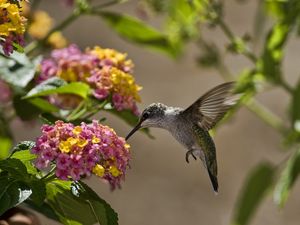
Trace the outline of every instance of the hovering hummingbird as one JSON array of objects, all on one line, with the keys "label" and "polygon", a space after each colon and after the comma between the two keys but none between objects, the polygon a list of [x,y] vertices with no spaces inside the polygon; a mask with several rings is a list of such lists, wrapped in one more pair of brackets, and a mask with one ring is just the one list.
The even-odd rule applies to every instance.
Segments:
[{"label": "hovering hummingbird", "polygon": [[127,141],[135,132],[141,128],[150,127],[155,127],[165,129],[169,131],[177,141],[181,143],[187,150],[185,157],[186,162],[189,163],[189,157],[191,156],[196,160],[198,155],[208,172],[213,188],[216,193],[218,192],[217,165],[216,154],[216,150],[214,142],[208,131],[214,127],[223,117],[230,108],[235,105],[240,96],[233,93],[233,88],[236,82],[228,82],[215,87],[206,93],[186,109],[175,107],[170,107],[160,103],[151,103],[142,113],[138,123],[127,136],[126,139]]}]

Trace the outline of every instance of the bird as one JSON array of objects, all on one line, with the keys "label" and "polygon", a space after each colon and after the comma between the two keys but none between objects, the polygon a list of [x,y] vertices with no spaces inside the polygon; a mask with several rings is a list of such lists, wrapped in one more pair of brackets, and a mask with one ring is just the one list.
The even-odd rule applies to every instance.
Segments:
[{"label": "bird", "polygon": [[235,82],[226,82],[213,88],[200,97],[191,105],[185,109],[177,107],[173,107],[160,103],[153,103],[144,109],[140,116],[137,124],[129,133],[126,137],[126,141],[138,130],[142,128],[152,127],[165,129],[170,132],[175,139],[185,147],[187,151],[185,157],[186,162],[189,163],[189,159],[191,155],[194,159],[200,158],[208,173],[214,192],[217,193],[219,187],[217,175],[218,173],[217,164],[216,149],[215,144],[209,132],[224,116],[238,101],[240,99],[240,95],[234,93]]}]

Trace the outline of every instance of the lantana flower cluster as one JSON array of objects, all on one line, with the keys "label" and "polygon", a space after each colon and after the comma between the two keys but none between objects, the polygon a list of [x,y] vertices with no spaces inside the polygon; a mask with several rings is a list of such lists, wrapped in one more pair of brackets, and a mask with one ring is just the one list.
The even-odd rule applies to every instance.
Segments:
[{"label": "lantana flower cluster", "polygon": [[112,189],[119,187],[121,180],[125,178],[125,172],[129,165],[130,153],[129,146],[122,137],[117,136],[114,130],[107,126],[101,125],[98,121],[94,120],[92,124],[87,124],[83,123],[79,126],[75,126],[70,123],[65,123],[62,121],[58,121],[53,125],[43,125],[41,129],[43,134],[36,140],[36,146],[30,151],[38,156],[37,157],[35,164],[37,168],[42,169],[49,167],[51,162],[56,164],[56,169],[55,173],[58,178],[64,180],[78,180],[82,177],[86,177],[94,174],[109,182]]},{"label": "lantana flower cluster", "polygon": [[13,52],[14,48],[13,44],[16,43],[20,45],[20,46],[24,46],[24,39],[23,35],[25,31],[26,19],[26,18],[20,15],[21,11],[22,10],[20,5],[12,3],[12,1],[6,0],[0,0],[0,44],[3,48],[4,54],[9,55]]},{"label": "lantana flower cluster", "polygon": [[[73,82],[78,81],[86,83],[92,88],[94,97],[100,100],[109,99],[115,108],[120,111],[126,109],[130,109],[133,113],[138,114],[136,103],[141,101],[138,91],[142,88],[135,83],[135,79],[132,75],[133,64],[131,60],[127,59],[127,55],[112,49],[104,49],[98,46],[91,49],[87,49],[84,53],[74,44],[66,48],[52,51],[51,57],[42,61],[40,74],[38,78],[38,82],[45,81],[51,77],[56,76],[61,78],[68,82]],[[57,99],[61,107],[63,108],[61,99]]]}]

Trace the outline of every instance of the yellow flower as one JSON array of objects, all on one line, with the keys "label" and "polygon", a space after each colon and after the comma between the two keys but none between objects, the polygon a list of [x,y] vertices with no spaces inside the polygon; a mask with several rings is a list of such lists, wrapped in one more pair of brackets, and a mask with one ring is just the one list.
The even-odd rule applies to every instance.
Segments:
[{"label": "yellow flower", "polygon": [[141,100],[140,95],[139,97],[138,91],[140,91],[142,87],[136,84],[134,78],[131,74],[126,73],[114,67],[112,68],[111,69],[111,79],[113,86],[114,91],[124,96],[132,96],[136,101],[140,102]]},{"label": "yellow flower", "polygon": [[77,147],[78,146],[81,148],[85,147],[88,143],[88,140],[84,139],[78,139]]},{"label": "yellow flower", "polygon": [[100,139],[95,136],[93,136],[92,141],[93,145],[94,144],[100,143]]},{"label": "yellow flower", "polygon": [[49,16],[47,12],[40,10],[38,11],[36,11],[33,16],[33,20],[28,30],[28,32],[33,38],[40,39],[44,38],[48,33],[53,26],[54,22],[52,18]]},{"label": "yellow flower", "polygon": [[110,166],[109,171],[110,172],[112,176],[117,177],[121,174],[121,172],[118,168],[114,166]]},{"label": "yellow flower", "polygon": [[76,135],[78,135],[82,132],[82,128],[79,126],[78,126],[74,127],[75,128],[71,131]]},{"label": "yellow flower", "polygon": [[57,76],[64,80],[68,82],[74,82],[78,81],[78,77],[76,73],[74,72],[72,68],[67,68],[67,70],[60,70],[57,72]]},{"label": "yellow flower", "polygon": [[127,142],[124,146],[128,151],[130,147],[130,146]]},{"label": "yellow flower", "polygon": [[70,136],[67,140],[67,142],[68,142],[70,146],[77,145],[75,144],[79,143],[79,139],[71,137]]},{"label": "yellow flower", "polygon": [[96,175],[100,177],[104,177],[103,176],[105,172],[105,171],[104,167],[99,164],[98,164],[93,168],[92,172]]},{"label": "yellow flower", "polygon": [[60,48],[64,48],[68,43],[67,39],[63,36],[61,32],[57,31],[53,33],[52,33],[48,39],[49,40],[47,40],[50,45],[54,48],[58,49]]},{"label": "yellow flower", "polygon": [[69,153],[71,150],[71,146],[69,142],[67,141],[63,141],[59,144],[59,148],[61,152],[65,153]]},{"label": "yellow flower", "polygon": [[3,36],[8,36],[13,32],[17,34],[22,34],[25,32],[25,28],[26,18],[20,15],[22,9],[18,7],[18,5],[10,3],[8,0],[0,0],[0,19],[4,21],[0,26],[0,35]]},{"label": "yellow flower", "polygon": [[125,53],[121,53],[113,49],[104,49],[98,46],[95,46],[91,51],[91,53],[95,55],[101,60],[107,59],[113,62],[114,65],[119,66],[121,65],[130,67],[131,68],[134,66],[132,61],[128,59],[125,58],[127,58],[127,54]]}]

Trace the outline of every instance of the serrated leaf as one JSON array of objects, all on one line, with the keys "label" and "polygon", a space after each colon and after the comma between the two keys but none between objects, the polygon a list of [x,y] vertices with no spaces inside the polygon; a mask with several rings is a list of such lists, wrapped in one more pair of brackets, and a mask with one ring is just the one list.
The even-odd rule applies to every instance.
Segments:
[{"label": "serrated leaf", "polygon": [[300,151],[298,150],[297,152],[290,157],[286,165],[286,166],[282,172],[274,190],[274,199],[275,203],[281,207],[283,207],[289,195],[290,190],[294,184],[300,172]]},{"label": "serrated leaf", "polygon": [[275,171],[272,165],[268,163],[262,163],[256,167],[253,171],[251,171],[248,177],[244,183],[242,191],[241,191],[237,202],[235,206],[233,218],[231,224],[238,225],[244,225],[249,224],[251,218],[254,214],[257,208],[264,197],[266,193],[273,184]]},{"label": "serrated leaf", "polygon": [[30,200],[31,198],[33,202],[39,206],[41,206],[43,204],[44,200],[46,197],[46,185],[43,180],[38,179],[34,177],[31,177],[30,181],[27,183],[29,187],[30,187],[32,191],[32,195],[30,196]]},{"label": "serrated leaf", "polygon": [[12,153],[14,154],[14,153],[19,151],[28,150],[32,149],[35,145],[35,142],[31,141],[23,141],[19,143],[18,143],[13,149]]},{"label": "serrated leaf", "polygon": [[7,66],[0,67],[0,77],[8,83],[14,86],[22,87],[26,87],[28,83],[32,80],[36,71],[37,67],[41,60],[41,57],[38,57],[32,60],[33,61],[29,60],[25,54],[15,52],[9,57],[11,58],[6,59],[6,63],[3,64]]},{"label": "serrated leaf", "polygon": [[23,182],[17,180],[11,177],[10,178],[7,174],[5,175],[1,175],[0,178],[0,215],[1,215],[6,211],[11,208],[20,204],[28,198],[29,198],[32,193],[32,192],[28,186]]},{"label": "serrated leaf", "polygon": [[28,92],[26,96],[23,98],[26,99],[36,97],[45,96],[53,94],[72,94],[77,95],[85,99],[90,93],[90,88],[87,84],[80,82],[75,82],[67,83],[63,80],[56,77],[53,77],[41,83]]},{"label": "serrated leaf", "polygon": [[128,15],[124,15],[112,12],[101,12],[97,13],[108,23],[108,25],[112,28],[122,37],[132,42],[137,43],[150,48],[162,51],[173,57],[176,57],[178,53],[169,40],[166,35],[161,33],[152,27],[149,26],[137,19]]},{"label": "serrated leaf", "polygon": [[97,195],[89,186],[84,183],[79,181],[80,182],[73,183],[71,188],[77,197],[80,198],[84,199],[84,201],[88,202],[93,211],[98,223],[102,225],[117,225],[118,223],[118,214],[113,210],[109,204]]},{"label": "serrated leaf", "polygon": [[5,171],[6,171],[11,174],[11,176],[15,178],[16,179],[22,179],[24,180],[28,178],[27,169],[23,163],[19,160],[17,159],[7,158],[9,159],[1,160],[0,163],[0,170]]},{"label": "serrated leaf", "polygon": [[[80,197],[76,196],[71,192],[71,188],[72,182],[64,181],[58,181],[58,180],[47,184],[46,188],[47,192],[47,201],[49,204],[55,211],[60,221],[64,224],[74,224],[91,225],[99,222],[97,217],[94,215],[102,215],[97,211],[101,209],[95,208],[96,212],[93,212],[90,204],[84,196]],[[106,225],[105,223],[103,224],[100,225]]]},{"label": "serrated leaf", "polygon": [[55,212],[50,206],[48,203],[44,202],[43,203],[42,205],[38,205],[33,202],[32,200],[28,199],[25,202],[27,206],[36,211],[40,213],[49,218],[59,222],[59,218],[58,217],[55,213]]},{"label": "serrated leaf", "polygon": [[34,175],[38,174],[38,170],[36,168],[32,163],[32,159],[33,161],[36,157],[36,155],[30,153],[30,150],[21,150],[13,153],[10,157],[15,159],[19,159],[25,166],[27,168],[27,172],[30,174]]}]

